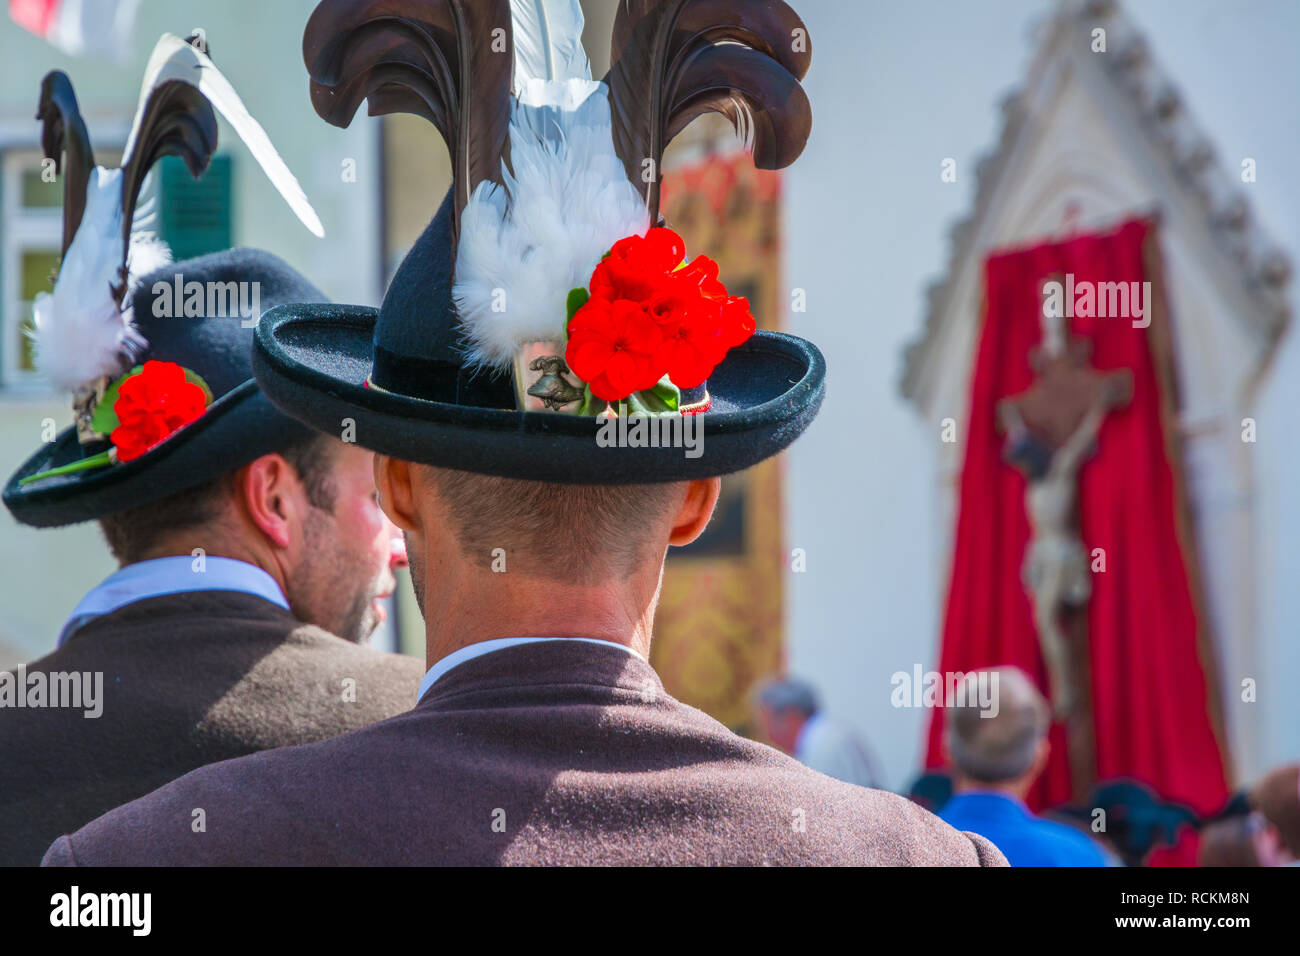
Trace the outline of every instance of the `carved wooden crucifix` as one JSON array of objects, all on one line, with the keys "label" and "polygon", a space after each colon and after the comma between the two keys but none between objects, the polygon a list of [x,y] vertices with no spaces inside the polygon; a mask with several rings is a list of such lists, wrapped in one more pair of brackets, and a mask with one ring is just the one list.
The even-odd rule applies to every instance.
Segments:
[{"label": "carved wooden crucifix", "polygon": [[1032,534],[1022,568],[1022,578],[1033,605],[1035,626],[1049,677],[1054,714],[1069,724],[1076,789],[1091,775],[1091,730],[1086,607],[1091,591],[1091,563],[1080,537],[1077,492],[1078,469],[1093,452],[1095,439],[1105,415],[1131,400],[1133,378],[1127,369],[1101,373],[1087,365],[1092,345],[1086,340],[1068,336],[1064,317],[1043,313],[1044,341],[1029,357],[1038,377],[1030,388],[998,403],[999,426],[1008,434],[1004,457],[1027,476],[1026,507]]}]

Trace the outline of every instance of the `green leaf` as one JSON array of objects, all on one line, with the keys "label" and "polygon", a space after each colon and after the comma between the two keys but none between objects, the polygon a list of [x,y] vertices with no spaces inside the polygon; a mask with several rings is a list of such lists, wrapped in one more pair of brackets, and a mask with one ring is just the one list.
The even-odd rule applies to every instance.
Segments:
[{"label": "green leaf", "polygon": [[184,368],[185,377],[186,381],[199,386],[203,391],[205,395],[205,407],[212,404],[214,400],[213,392],[201,376],[197,373],[189,369]]},{"label": "green leaf", "polygon": [[680,399],[680,391],[665,377],[651,389],[634,393],[626,400],[628,407],[627,415],[641,417],[664,417],[678,414]]},{"label": "green leaf", "polygon": [[97,434],[108,436],[120,423],[114,409],[114,404],[118,397],[120,388],[126,380],[142,371],[142,366],[136,366],[111,384],[106,390],[104,395],[92,414],[91,426]]},{"label": "green leaf", "polygon": [[576,313],[585,305],[590,298],[590,294],[587,289],[579,287],[570,290],[567,296],[567,310],[566,329],[568,322],[571,322]]},{"label": "green leaf", "polygon": [[677,411],[680,406],[680,391],[666,376],[650,390],[661,399],[668,410]]},{"label": "green leaf", "polygon": [[584,396],[576,413],[576,415],[594,417],[600,415],[606,410],[608,404],[605,400],[595,397],[592,393],[589,385],[584,383]]}]

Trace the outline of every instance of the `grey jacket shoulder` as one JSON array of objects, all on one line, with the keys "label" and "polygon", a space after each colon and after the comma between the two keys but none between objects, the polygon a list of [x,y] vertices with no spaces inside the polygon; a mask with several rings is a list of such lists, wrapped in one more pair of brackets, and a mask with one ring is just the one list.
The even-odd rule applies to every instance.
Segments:
[{"label": "grey jacket shoulder", "polygon": [[101,674],[102,690],[95,684],[99,719],[88,720],[73,708],[0,709],[0,765],[10,772],[0,772],[0,865],[35,865],[58,834],[69,833],[115,807],[149,793],[200,766],[257,751],[329,739],[412,709],[425,668],[421,660],[355,644],[298,621],[291,613],[259,597],[235,592],[209,591],[160,596],[136,602],[88,623],[58,650],[26,666],[26,672]]},{"label": "grey jacket shoulder", "polygon": [[711,717],[665,694],[652,667],[622,651],[580,643],[542,642],[482,655],[450,671],[413,709],[359,730],[320,742],[268,750],[200,768],[89,823],[50,849],[47,863],[88,865],[599,865],[978,866],[1005,862],[986,840],[961,833],[905,798],[831,779],[760,743],[737,736]]},{"label": "grey jacket shoulder", "polygon": [[818,807],[818,825],[824,828],[834,825],[834,839],[847,864],[866,866],[1008,866],[1006,859],[995,845],[982,836],[957,830],[932,813],[905,797],[886,791],[862,787],[830,778],[797,764],[800,777],[816,778],[786,788],[792,800],[799,798],[805,786],[808,792],[807,802]]},{"label": "grey jacket shoulder", "polygon": [[[437,850],[447,831],[460,832],[467,827],[441,827],[431,820],[455,801],[456,781],[445,780],[414,801],[413,779],[388,781],[394,805],[381,814],[376,779],[385,773],[384,764],[408,765],[420,748],[418,723],[408,713],[346,736],[308,745],[276,749],[200,768],[144,797],[116,809],[51,845],[43,863],[48,866],[293,865],[444,863]],[[717,824],[725,828],[738,823],[745,838],[763,846],[752,858],[778,865],[886,866],[1007,866],[1004,856],[986,838],[958,831],[923,808],[898,795],[832,780],[776,753],[759,786],[725,775],[713,781],[716,792],[740,794]],[[523,862],[606,863],[600,834],[593,832],[553,860],[559,849],[553,845]],[[350,804],[347,794],[321,798],[320,787],[332,792],[345,779],[364,797]],[[709,862],[676,852],[669,862]],[[440,808],[421,801],[441,794],[445,803]],[[392,844],[426,849],[394,849]]]}]

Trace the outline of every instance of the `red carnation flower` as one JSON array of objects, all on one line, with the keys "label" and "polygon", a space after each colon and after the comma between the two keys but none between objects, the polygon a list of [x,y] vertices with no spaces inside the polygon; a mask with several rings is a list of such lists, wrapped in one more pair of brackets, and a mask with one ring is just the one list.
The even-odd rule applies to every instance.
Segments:
[{"label": "red carnation flower", "polygon": [[590,298],[571,320],[566,358],[573,373],[590,385],[593,395],[608,401],[622,400],[634,392],[653,387],[665,374],[679,388],[693,388],[704,382],[729,349],[747,340],[756,326],[745,298],[729,296],[718,278],[718,263],[704,255],[684,264],[685,245],[680,236],[667,228],[654,228],[642,236],[631,236],[617,242],[591,275]]},{"label": "red carnation flower", "polygon": [[196,420],[206,409],[207,397],[202,387],[187,380],[185,370],[177,363],[150,360],[144,363],[141,371],[125,379],[120,386],[113,408],[119,422],[110,435],[120,461],[128,461],[138,458],[182,427]]},{"label": "red carnation flower", "polygon": [[644,236],[631,236],[618,241],[594,271],[590,285],[592,297],[612,300],[625,299],[636,302],[643,302],[652,297],[667,275],[681,263],[685,253],[684,243],[676,233],[666,228],[653,228]]},{"label": "red carnation flower", "polygon": [[704,255],[699,257],[672,273],[669,284],[649,308],[665,333],[664,362],[669,379],[679,388],[694,388],[704,383],[729,350],[745,341],[753,334],[755,324],[746,299],[727,295],[725,287],[717,280],[718,264]]},{"label": "red carnation flower", "polygon": [[573,373],[590,386],[593,395],[607,401],[618,401],[637,391],[652,388],[662,376],[658,354],[663,344],[663,335],[654,319],[635,303],[622,299],[612,301],[592,297],[574,316],[570,324],[565,359]]}]

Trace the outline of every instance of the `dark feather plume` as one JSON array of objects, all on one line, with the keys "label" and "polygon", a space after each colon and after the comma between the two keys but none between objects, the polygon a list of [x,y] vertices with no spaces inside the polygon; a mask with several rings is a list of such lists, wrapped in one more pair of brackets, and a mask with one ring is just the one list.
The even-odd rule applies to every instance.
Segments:
[{"label": "dark feather plume", "polygon": [[475,186],[485,180],[500,181],[500,169],[509,129],[513,58],[510,0],[321,0],[309,20],[303,38],[304,59],[311,79],[311,100],[320,117],[336,126],[348,127],[362,101],[367,99],[370,116],[409,111],[432,122],[447,142],[453,168],[455,231],[459,233],[459,216]]},{"label": "dark feather plume", "polygon": [[45,157],[54,161],[56,171],[63,176],[63,216],[62,255],[66,253],[80,224],[86,205],[88,184],[95,164],[88,133],[70,79],[61,71],[52,71],[43,78],[36,119],[42,123],[41,144]]},{"label": "dark feather plume", "polygon": [[[712,110],[726,117],[743,137],[752,139],[754,163],[760,168],[775,169],[791,164],[802,151],[811,130],[811,107],[800,83],[810,64],[811,52],[807,29],[793,9],[782,0],[622,0],[616,17],[611,48],[611,69],[605,80],[610,88],[614,143],[630,179],[645,195],[652,222],[658,215],[660,165],[666,144],[696,117]],[[652,160],[654,178],[645,183],[643,163]]]},{"label": "dark feather plume", "polygon": [[184,161],[191,175],[197,178],[207,169],[218,142],[218,125],[214,109],[198,88],[186,82],[174,80],[159,85],[149,94],[130,156],[123,167],[122,195],[124,258],[120,272],[121,284],[113,288],[120,301],[126,290],[126,267],[125,254],[129,254],[132,223],[138,198],[146,176],[155,163],[164,156],[178,156]]}]

